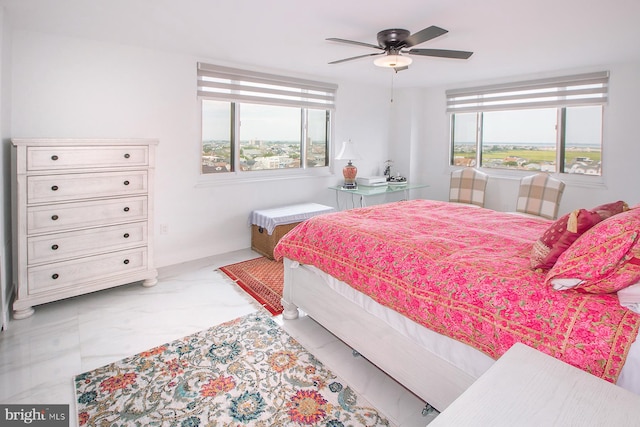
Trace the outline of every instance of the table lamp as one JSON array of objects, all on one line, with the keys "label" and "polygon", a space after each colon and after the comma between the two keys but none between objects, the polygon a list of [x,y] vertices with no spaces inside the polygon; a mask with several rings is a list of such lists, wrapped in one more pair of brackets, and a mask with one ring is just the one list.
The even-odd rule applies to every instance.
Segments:
[{"label": "table lamp", "polygon": [[357,188],[356,178],[357,172],[357,168],[352,164],[352,160],[361,158],[355,149],[355,145],[350,140],[343,142],[341,150],[335,159],[338,160],[348,160],[348,164],[343,168],[343,173],[344,181],[343,188],[348,189],[353,189]]}]

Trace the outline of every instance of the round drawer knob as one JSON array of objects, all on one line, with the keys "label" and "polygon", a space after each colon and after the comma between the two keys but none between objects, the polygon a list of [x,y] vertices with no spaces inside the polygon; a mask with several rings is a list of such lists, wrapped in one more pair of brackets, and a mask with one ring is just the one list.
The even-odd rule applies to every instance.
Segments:
[{"label": "round drawer knob", "polygon": [[58,250],[59,248],[60,247],[56,244],[55,244],[51,246],[51,249],[54,250]]},{"label": "round drawer knob", "polygon": [[124,183],[125,186],[127,186],[131,183],[127,180],[125,180]]},{"label": "round drawer knob", "polygon": [[127,259],[126,258],[123,262],[125,263],[123,264],[128,264],[131,262]]},{"label": "round drawer knob", "polygon": [[125,238],[129,238],[130,237],[129,233],[126,233],[122,236]]},{"label": "round drawer knob", "polygon": [[51,216],[51,218],[54,222],[55,221],[59,219],[59,216],[54,214],[54,215]]},{"label": "round drawer knob", "polygon": [[130,154],[129,153],[125,153],[124,156],[124,158],[128,159],[130,158]]},{"label": "round drawer knob", "polygon": [[53,280],[55,280],[59,278],[59,275],[56,273],[55,273],[51,276]]},{"label": "round drawer knob", "polygon": [[56,155],[52,155],[51,158],[51,160],[55,161],[59,159],[60,158]]},{"label": "round drawer knob", "polygon": [[124,210],[124,212],[129,212],[130,208],[128,207],[126,207],[122,210]]},{"label": "round drawer knob", "polygon": [[52,191],[56,191],[60,188],[56,185],[53,185],[51,188]]}]

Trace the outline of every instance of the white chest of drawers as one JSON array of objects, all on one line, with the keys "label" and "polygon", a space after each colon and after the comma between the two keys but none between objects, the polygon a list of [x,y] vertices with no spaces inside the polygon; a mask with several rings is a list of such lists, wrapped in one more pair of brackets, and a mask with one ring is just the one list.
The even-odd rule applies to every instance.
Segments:
[{"label": "white chest of drawers", "polygon": [[27,318],[34,313],[33,306],[133,282],[141,281],[145,287],[157,284],[157,272],[153,264],[153,193],[156,140],[135,139],[12,139],[12,209],[14,286],[16,293],[13,305],[15,319]]}]

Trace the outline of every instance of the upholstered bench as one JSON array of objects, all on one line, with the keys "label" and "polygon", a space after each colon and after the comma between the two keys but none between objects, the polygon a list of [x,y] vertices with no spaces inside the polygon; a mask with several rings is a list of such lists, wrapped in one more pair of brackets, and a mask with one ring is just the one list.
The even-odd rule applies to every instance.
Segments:
[{"label": "upholstered bench", "polygon": [[273,250],[280,239],[288,232],[301,222],[314,216],[335,211],[332,207],[314,203],[306,203],[262,210],[256,210],[252,212],[250,220],[252,229],[251,240],[251,248],[257,252],[273,260]]}]

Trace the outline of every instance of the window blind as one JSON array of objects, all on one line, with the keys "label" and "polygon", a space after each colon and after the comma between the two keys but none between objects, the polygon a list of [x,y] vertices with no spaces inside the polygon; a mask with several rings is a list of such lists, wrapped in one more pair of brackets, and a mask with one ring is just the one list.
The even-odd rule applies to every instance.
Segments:
[{"label": "window blind", "polygon": [[272,105],[290,106],[304,108],[335,109],[335,100],[337,85],[326,83],[280,76],[202,63],[198,63],[197,76],[197,90],[198,96],[204,99],[223,100],[233,102],[260,103]]},{"label": "window blind", "polygon": [[450,90],[446,91],[447,105],[447,112],[476,112],[532,108],[542,108],[584,105],[601,105],[607,103],[608,91],[609,71],[559,77],[469,88]]}]

